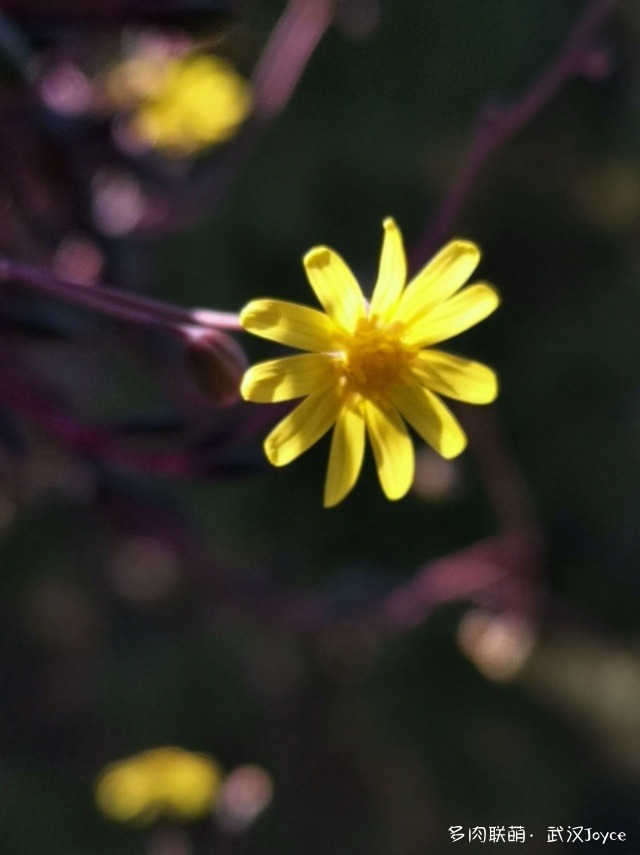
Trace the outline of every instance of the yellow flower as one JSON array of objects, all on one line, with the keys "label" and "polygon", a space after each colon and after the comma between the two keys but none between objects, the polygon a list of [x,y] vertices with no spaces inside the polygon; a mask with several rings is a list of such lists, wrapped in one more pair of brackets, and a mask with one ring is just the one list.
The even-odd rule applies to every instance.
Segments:
[{"label": "yellow flower", "polygon": [[172,156],[185,156],[230,138],[247,116],[251,107],[251,96],[249,86],[230,64],[218,57],[202,54],[191,54],[176,57],[148,56],[142,55],[120,64],[110,73],[109,90],[115,103],[133,108],[130,124],[131,131],[139,140]]},{"label": "yellow flower", "polygon": [[173,747],[165,747],[150,750],[110,765],[99,776],[96,785],[96,802],[103,813],[111,819],[120,822],[137,822],[141,824],[148,824],[160,816],[166,816],[185,821],[197,819],[211,812],[215,798],[220,787],[222,776],[219,766],[209,757]]},{"label": "yellow flower", "polygon": [[303,259],[310,284],[326,313],[292,303],[267,298],[250,302],[241,313],[242,326],[251,333],[310,353],[277,359],[255,365],[246,372],[240,389],[244,399],[257,402],[272,402],[307,397],[274,428],[263,445],[272,465],[281,466],[293,461],[334,426],[324,496],[325,507],[335,506],[350,492],[358,477],[364,456],[365,432],[369,435],[382,489],[390,500],[405,496],[414,476],[414,449],[403,419],[411,425],[423,439],[445,458],[454,458],[466,448],[466,435],[438,394],[475,404],[491,403],[497,395],[497,375],[487,366],[430,347],[463,332],[485,318],[499,306],[499,295],[491,285],[481,282],[460,290],[479,262],[480,250],[471,242],[456,239],[444,247],[406,287],[407,265],[402,236],[393,219],[384,221],[384,238],[377,281],[370,304],[365,299],[353,274],[341,257],[328,247],[313,248]]}]

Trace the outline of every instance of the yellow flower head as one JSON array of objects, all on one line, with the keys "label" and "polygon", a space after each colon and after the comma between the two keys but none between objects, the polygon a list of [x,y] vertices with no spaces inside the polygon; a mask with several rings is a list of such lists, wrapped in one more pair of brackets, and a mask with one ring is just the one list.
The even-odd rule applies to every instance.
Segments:
[{"label": "yellow flower head", "polygon": [[160,816],[166,816],[185,821],[195,820],[210,813],[221,783],[222,775],[220,768],[211,758],[173,747],[165,747],[150,750],[110,765],[98,777],[95,794],[98,806],[107,817],[118,822],[137,822],[141,824],[148,824]]},{"label": "yellow flower head", "polygon": [[495,400],[498,387],[496,374],[486,366],[430,347],[463,332],[488,316],[499,306],[499,296],[491,284],[477,283],[460,290],[479,262],[480,251],[473,243],[456,239],[444,247],[405,288],[407,265],[401,234],[393,219],[386,219],[378,279],[369,304],[351,271],[339,255],[325,246],[312,249],[303,259],[309,281],[326,314],[297,304],[269,299],[251,301],[241,313],[241,323],[249,332],[311,353],[262,362],[246,371],[241,388],[244,399],[257,402],[277,402],[307,396],[268,436],[263,447],[272,465],[283,466],[298,457],[334,426],[324,498],[325,508],[338,504],[354,486],[362,466],[366,432],[370,439],[382,488],[388,499],[396,500],[406,495],[414,476],[414,449],[403,418],[444,458],[455,458],[466,446],[466,434],[437,394],[479,405]]},{"label": "yellow flower head", "polygon": [[109,84],[110,95],[116,103],[132,108],[130,128],[133,135],[151,147],[159,149],[172,156],[186,156],[231,137],[248,115],[251,105],[250,89],[245,80],[224,59],[204,54],[189,54],[181,56],[142,55],[122,63],[110,73]]}]

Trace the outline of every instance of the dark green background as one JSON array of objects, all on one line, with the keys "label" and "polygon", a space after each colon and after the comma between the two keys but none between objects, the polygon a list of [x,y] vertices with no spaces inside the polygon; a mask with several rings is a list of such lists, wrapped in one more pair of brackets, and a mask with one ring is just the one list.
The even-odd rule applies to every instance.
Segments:
[{"label": "dark green background", "polygon": [[[546,852],[547,825],[582,825],[626,832],[631,843],[615,851],[636,853],[640,847],[639,682],[640,450],[640,207],[637,4],[626,2],[602,36],[611,53],[612,73],[604,82],[575,81],[487,164],[454,231],[479,243],[484,252],[480,275],[498,286],[504,304],[495,316],[456,342],[456,350],[495,365],[503,388],[495,410],[531,492],[546,544],[545,582],[550,593],[532,665],[505,685],[489,681],[458,651],[455,632],[465,605],[443,608],[423,626],[390,639],[360,633],[349,626],[305,637],[209,604],[194,623],[185,618],[206,596],[207,584],[184,580],[177,595],[145,607],[118,600],[108,583],[109,537],[78,491],[59,489],[20,506],[0,545],[5,708],[0,783],[0,849],[13,855],[145,852],[145,832],[117,828],[99,817],[92,804],[91,779],[109,761],[161,743],[211,752],[228,769],[246,761],[260,763],[275,779],[274,803],[247,836],[210,851],[296,855],[418,855],[450,851],[448,825],[523,825],[535,836],[522,846],[495,845],[496,851]],[[555,55],[584,3],[561,0],[385,0],[378,28],[368,40],[353,40],[334,28],[321,44],[284,115],[265,135],[220,211],[188,232],[154,244],[148,276],[165,299],[235,311],[253,297],[273,296],[312,302],[300,257],[320,242],[336,248],[368,284],[376,268],[384,216],[394,215],[411,247],[443,199],[462,160],[478,110],[487,100],[516,97]],[[334,595],[337,603],[356,602],[408,577],[421,564],[495,533],[497,523],[469,454],[460,461],[464,490],[445,501],[430,504],[413,495],[396,505],[383,499],[369,457],[360,483],[346,502],[330,512],[320,507],[328,447],[326,440],[290,467],[230,482],[148,483],[149,494],[192,522],[211,550],[210,572],[224,568]],[[34,598],[50,584],[79,601],[88,626],[63,643],[34,619]],[[248,69],[283,4],[252,1],[222,46]],[[107,413],[130,407],[149,394],[147,378],[121,361],[105,381],[101,406]],[[243,337],[252,359],[274,354],[278,348]],[[61,678],[69,703],[61,703],[49,683]]]}]

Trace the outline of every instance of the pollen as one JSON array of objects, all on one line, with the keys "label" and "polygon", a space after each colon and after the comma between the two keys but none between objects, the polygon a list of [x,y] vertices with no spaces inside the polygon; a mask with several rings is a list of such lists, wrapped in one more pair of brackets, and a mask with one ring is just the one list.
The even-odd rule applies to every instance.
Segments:
[{"label": "pollen", "polygon": [[411,377],[411,366],[416,356],[417,350],[403,345],[401,338],[401,325],[395,324],[381,328],[371,318],[361,318],[353,335],[345,341],[340,359],[341,373],[341,386],[347,394],[359,394],[365,399],[372,400],[384,407],[390,406],[389,394],[392,390],[409,382]]}]

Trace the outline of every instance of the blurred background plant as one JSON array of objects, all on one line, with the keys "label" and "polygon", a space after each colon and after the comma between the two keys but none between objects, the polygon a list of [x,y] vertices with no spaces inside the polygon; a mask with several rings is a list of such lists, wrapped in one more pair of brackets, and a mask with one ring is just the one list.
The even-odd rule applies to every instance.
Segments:
[{"label": "blurred background plant", "polygon": [[[638,531],[638,351],[640,182],[637,48],[640,8],[635,0],[482,0],[395,0],[249,0],[240,6],[216,0],[2,0],[0,24],[0,526],[2,530],[0,832],[11,853],[304,853],[418,855],[449,850],[448,826],[525,825],[524,853],[545,852],[547,825],[588,825],[627,832],[617,851],[637,853],[640,830]],[[239,338],[236,312],[259,295],[307,301],[300,256],[319,242],[340,248],[366,287],[373,282],[379,223],[388,214],[401,223],[415,270],[451,235],[464,235],[485,248],[481,275],[500,286],[504,308],[458,346],[499,369],[503,391],[496,406],[456,410],[470,436],[470,453],[452,462],[421,449],[412,495],[399,505],[383,500],[368,460],[360,490],[336,511],[323,512],[318,498],[327,454],[321,447],[287,470],[267,470],[259,443],[284,408],[243,405],[236,394],[247,359],[277,355],[269,344]]]}]

